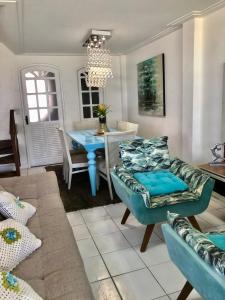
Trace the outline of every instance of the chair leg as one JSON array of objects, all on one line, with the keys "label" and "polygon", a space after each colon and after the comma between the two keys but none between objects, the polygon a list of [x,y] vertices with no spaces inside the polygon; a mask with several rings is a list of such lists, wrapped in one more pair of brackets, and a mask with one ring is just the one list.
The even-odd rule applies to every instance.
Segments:
[{"label": "chair leg", "polygon": [[185,284],[178,297],[177,300],[186,300],[187,298],[190,294],[193,289],[192,285],[187,281]]},{"label": "chair leg", "polygon": [[121,221],[121,224],[125,224],[130,214],[130,210],[127,208],[125,212]]},{"label": "chair leg", "polygon": [[70,191],[71,186],[72,174],[72,170],[69,170],[69,174],[68,183],[68,188]]},{"label": "chair leg", "polygon": [[98,191],[99,190],[100,182],[100,176],[98,170],[96,173],[96,190]]},{"label": "chair leg", "polygon": [[68,165],[69,164],[65,163],[65,182],[68,183],[69,170]]},{"label": "chair leg", "polygon": [[195,217],[196,216],[192,216],[188,217],[188,219],[192,225],[194,227],[198,230],[202,232],[202,231]]},{"label": "chair leg", "polygon": [[144,236],[140,250],[142,252],[144,252],[146,249],[148,244],[154,228],[155,224],[151,224],[147,225],[147,226]]},{"label": "chair leg", "polygon": [[112,201],[113,201],[114,196],[113,198],[112,186],[110,176],[107,176],[107,181],[109,190],[110,198]]}]

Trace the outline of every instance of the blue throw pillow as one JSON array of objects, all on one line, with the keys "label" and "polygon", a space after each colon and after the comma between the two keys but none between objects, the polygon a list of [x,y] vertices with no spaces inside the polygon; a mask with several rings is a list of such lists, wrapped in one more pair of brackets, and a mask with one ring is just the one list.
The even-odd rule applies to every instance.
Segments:
[{"label": "blue throw pillow", "polygon": [[156,170],[158,171],[142,172],[138,172],[133,174],[134,178],[144,186],[149,192],[151,196],[167,195],[170,194],[178,192],[182,192],[188,190],[188,185],[182,180],[176,176],[172,173],[166,170]]}]

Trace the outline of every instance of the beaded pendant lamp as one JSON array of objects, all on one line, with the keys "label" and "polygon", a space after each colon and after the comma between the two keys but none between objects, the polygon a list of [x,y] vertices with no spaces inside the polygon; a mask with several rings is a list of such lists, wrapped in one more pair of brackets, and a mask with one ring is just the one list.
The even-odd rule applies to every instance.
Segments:
[{"label": "beaded pendant lamp", "polygon": [[105,87],[108,79],[113,78],[112,67],[112,61],[109,49],[105,48],[105,41],[111,37],[111,31],[105,31],[91,30],[91,31],[88,37],[84,42],[83,46],[87,47],[87,51],[88,61],[86,67],[86,83],[88,87],[97,87],[101,88]]}]

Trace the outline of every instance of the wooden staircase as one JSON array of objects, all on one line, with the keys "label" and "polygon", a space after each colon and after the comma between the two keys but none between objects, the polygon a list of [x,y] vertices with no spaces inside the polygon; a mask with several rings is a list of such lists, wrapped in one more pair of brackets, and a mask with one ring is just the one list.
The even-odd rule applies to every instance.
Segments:
[{"label": "wooden staircase", "polygon": [[15,164],[15,172],[17,176],[20,176],[20,159],[18,143],[17,134],[17,129],[15,121],[14,112],[14,110],[10,110],[10,120],[9,129],[10,139],[4,140],[0,140],[0,165]]}]

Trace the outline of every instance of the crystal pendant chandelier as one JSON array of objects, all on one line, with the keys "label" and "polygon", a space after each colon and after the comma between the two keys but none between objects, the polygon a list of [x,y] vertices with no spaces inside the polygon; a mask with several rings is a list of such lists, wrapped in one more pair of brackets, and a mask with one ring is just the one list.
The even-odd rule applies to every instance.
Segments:
[{"label": "crystal pendant chandelier", "polygon": [[86,83],[88,87],[97,87],[102,88],[106,86],[107,81],[109,78],[113,78],[112,67],[112,61],[110,53],[110,50],[105,48],[105,42],[106,38],[104,35],[98,34],[100,35],[96,34],[95,35],[91,35],[85,43],[84,45],[87,46],[87,50],[88,60],[86,68],[87,75],[86,76]]}]

